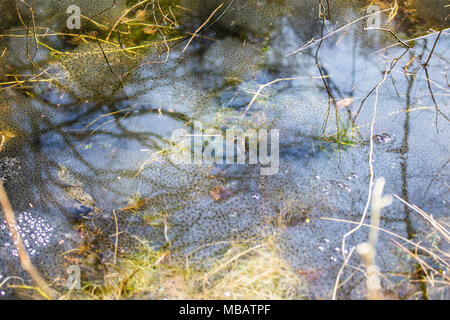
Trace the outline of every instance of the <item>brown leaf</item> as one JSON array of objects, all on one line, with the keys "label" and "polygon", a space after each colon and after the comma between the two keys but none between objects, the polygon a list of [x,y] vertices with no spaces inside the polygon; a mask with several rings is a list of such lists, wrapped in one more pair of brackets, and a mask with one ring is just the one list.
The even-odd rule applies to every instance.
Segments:
[{"label": "brown leaf", "polygon": [[216,201],[218,201],[226,199],[232,196],[233,194],[231,191],[222,187],[217,187],[213,189],[210,192],[211,197]]},{"label": "brown leaf", "polygon": [[128,205],[120,209],[119,208],[119,212],[132,211],[137,211],[141,209],[146,205],[147,201],[147,199],[143,198],[141,198],[134,201]]},{"label": "brown leaf", "polygon": [[321,276],[319,271],[314,270],[310,269],[311,270],[306,270],[298,269],[297,271],[300,275],[304,276],[307,280],[312,282],[315,281],[319,280]]}]

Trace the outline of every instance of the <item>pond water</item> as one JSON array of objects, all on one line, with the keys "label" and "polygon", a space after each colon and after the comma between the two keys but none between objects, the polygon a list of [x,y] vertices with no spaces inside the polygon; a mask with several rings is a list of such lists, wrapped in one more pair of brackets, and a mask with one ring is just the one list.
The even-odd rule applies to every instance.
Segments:
[{"label": "pond water", "polygon": [[[11,83],[0,88],[0,131],[5,142],[0,150],[0,179],[4,183],[33,262],[48,280],[63,277],[69,262],[64,254],[84,245],[105,260],[113,258],[117,229],[119,254],[125,255],[136,249],[143,238],[156,249],[170,249],[174,263],[188,263],[200,270],[207,268],[235,242],[259,243],[272,236],[283,256],[295,270],[318,273],[308,284],[307,298],[331,298],[339,270],[343,264],[342,239],[363,216],[369,193],[371,166],[375,178],[386,178],[385,194],[394,194],[426,211],[444,226],[449,224],[449,143],[448,106],[449,31],[427,33],[427,37],[401,44],[394,34],[381,30],[362,30],[366,21],[351,22],[365,15],[365,2],[333,1],[324,21],[320,17],[318,1],[226,1],[204,31],[191,42],[175,40],[150,47],[136,56],[118,47],[95,40],[74,44],[56,33],[61,32],[61,17],[48,18],[49,1],[44,1],[36,19],[38,27],[51,26],[37,44],[13,18],[0,31],[0,80]],[[279,172],[261,176],[261,164],[177,164],[173,161],[182,147],[170,138],[175,130],[184,128],[192,134],[194,121],[211,130],[279,130]],[[376,262],[383,274],[383,287],[398,294],[401,299],[450,297],[448,287],[408,282],[419,264],[393,243],[393,234],[379,233]],[[448,243],[438,236],[418,213],[397,199],[382,211],[381,227],[402,237],[448,253]],[[180,12],[177,32],[194,32],[222,2],[184,0],[173,2],[174,17]],[[338,292],[338,298],[364,298],[365,283],[359,256],[353,253],[340,279],[346,280]],[[5,224],[0,224],[0,282],[10,276],[24,276]],[[363,226],[346,239],[344,255],[367,239],[369,229]],[[116,20],[123,7],[119,4],[100,18],[107,25]],[[132,212],[124,209],[132,198],[144,202]],[[14,290],[3,287],[0,292],[4,298],[14,297]],[[387,22],[389,12],[382,13],[383,27],[397,22]],[[55,48],[63,54],[51,53],[49,47]],[[401,39],[412,38],[404,30]]]}]

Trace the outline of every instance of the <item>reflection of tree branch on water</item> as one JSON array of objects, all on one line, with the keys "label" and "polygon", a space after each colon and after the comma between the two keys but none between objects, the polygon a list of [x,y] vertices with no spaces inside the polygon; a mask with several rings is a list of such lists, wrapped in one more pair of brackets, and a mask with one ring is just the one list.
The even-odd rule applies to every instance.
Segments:
[{"label": "reflection of tree branch on water", "polygon": [[425,71],[427,82],[428,88],[431,95],[432,100],[435,107],[436,111],[435,123],[437,132],[439,133],[438,124],[438,113],[442,115],[447,121],[450,121],[450,120],[439,108],[435,99],[431,86],[430,82],[430,78],[428,70],[429,63],[438,42],[442,33],[442,29],[438,34],[431,50],[427,60],[423,65],[423,67]]},{"label": "reflection of tree branch on water", "polygon": [[[380,83],[384,82],[384,78],[370,91],[362,101],[355,115],[352,120],[352,126],[355,127],[355,122],[361,111],[365,102],[376,90],[379,87]],[[409,48],[407,48],[399,57],[392,59],[390,67],[387,71],[386,69],[387,75],[391,74],[397,64],[409,50]]]}]

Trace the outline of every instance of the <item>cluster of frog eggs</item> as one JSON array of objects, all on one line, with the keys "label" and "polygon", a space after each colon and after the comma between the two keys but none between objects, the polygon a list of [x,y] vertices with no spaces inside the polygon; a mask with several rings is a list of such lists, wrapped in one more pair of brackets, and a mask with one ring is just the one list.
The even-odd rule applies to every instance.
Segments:
[{"label": "cluster of frog eggs", "polygon": [[15,177],[18,173],[21,168],[20,162],[17,159],[13,158],[6,157],[2,159],[0,159],[0,182],[4,183],[8,180]]},{"label": "cluster of frog eggs", "polygon": [[[330,240],[326,238],[323,239],[323,240],[326,245],[322,245],[322,244],[318,246],[318,250],[322,252],[334,251],[336,253],[333,253],[330,257],[330,261],[335,262],[335,263],[338,262],[339,255],[342,250],[340,247],[334,247],[334,250],[333,248],[329,246],[330,242]],[[349,250],[344,248],[343,253],[346,257],[349,252]],[[350,251],[353,251],[355,247],[354,246],[350,248]],[[335,256],[338,255],[337,257]]]},{"label": "cluster of frog eggs", "polygon": [[[29,8],[33,7],[33,20],[36,25],[44,27],[49,27],[51,26],[57,30],[63,30],[66,26],[68,14],[66,13],[71,5],[75,5],[80,8],[81,13],[93,18],[96,22],[110,26],[115,23],[120,15],[125,9],[125,0],[116,0],[112,1],[108,0],[100,0],[96,1],[84,0],[60,0],[56,1],[52,0],[40,0],[36,7],[34,0],[23,0],[21,1],[17,1],[17,9],[20,13],[23,19],[28,19],[32,15]],[[10,7],[16,10],[16,5],[11,2]],[[84,29],[90,25],[84,25]]]},{"label": "cluster of frog eggs", "polygon": [[[23,214],[19,214],[17,218],[17,225],[16,227],[22,238],[24,245],[31,256],[38,254],[38,249],[46,247],[50,243],[51,235],[52,237],[53,228],[40,217],[34,217],[31,213],[25,212]],[[12,242],[9,240],[4,243],[3,246],[11,248],[11,251],[14,256],[18,256],[18,252]],[[8,227],[5,221],[0,225],[0,233],[9,232],[9,239],[11,239],[11,235],[8,229]]]},{"label": "cluster of frog eggs", "polygon": [[[352,188],[348,185],[345,183],[338,181],[332,180],[331,182],[332,184],[337,186],[340,189],[347,190],[345,191],[351,192],[352,190]],[[346,176],[346,180],[350,181],[357,180],[359,177],[360,176],[356,173],[352,173]],[[317,174],[314,178],[317,180],[319,180],[322,178],[318,175]],[[329,193],[328,191],[327,193],[327,188],[324,188],[323,190],[327,196]]]}]

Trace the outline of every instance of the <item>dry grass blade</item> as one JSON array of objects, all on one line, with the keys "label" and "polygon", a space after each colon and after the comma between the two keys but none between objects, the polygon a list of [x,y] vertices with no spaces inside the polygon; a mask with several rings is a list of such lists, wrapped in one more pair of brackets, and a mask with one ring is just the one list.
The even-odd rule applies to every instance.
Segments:
[{"label": "dry grass blade", "polygon": [[391,239],[395,244],[398,247],[409,255],[418,262],[425,274],[425,276],[428,282],[432,281],[427,271],[427,268],[432,270],[436,272],[436,270],[435,270],[427,264],[421,259],[419,257],[417,254],[415,254],[402,245],[398,242],[393,239]]},{"label": "dry grass blade", "polygon": [[267,245],[267,243],[264,243],[253,247],[238,254],[223,264],[215,268],[206,274],[205,273],[203,284],[203,289],[205,289],[207,283],[209,278],[227,266],[234,261],[238,260],[241,257],[251,252],[263,247]]},{"label": "dry grass blade", "polygon": [[356,248],[352,248],[341,267],[336,278],[335,285],[333,291],[332,300],[336,300],[337,295],[337,291],[339,287],[340,279],[343,271],[353,253],[355,249]]},{"label": "dry grass blade", "polygon": [[115,29],[119,24],[122,20],[123,18],[127,16],[129,12],[138,7],[150,1],[151,0],[145,0],[136,4],[124,11],[120,17],[117,20],[111,29],[106,38],[106,41],[108,41]]},{"label": "dry grass blade", "polygon": [[419,214],[421,216],[433,226],[446,240],[446,241],[450,243],[450,232],[444,227],[436,221],[433,217],[422,210],[416,206],[410,204],[400,197],[394,194],[395,199],[396,198]]},{"label": "dry grass blade", "polygon": [[380,227],[374,227],[368,224],[362,223],[364,224],[360,224],[360,222],[350,221],[352,220],[339,219],[333,218],[321,217],[322,220],[326,220],[357,225],[362,227],[375,228],[378,230],[393,236],[412,245],[428,254],[436,260],[441,263],[447,267],[450,267],[450,265],[448,262],[431,251],[423,246],[420,245],[395,233]]}]

